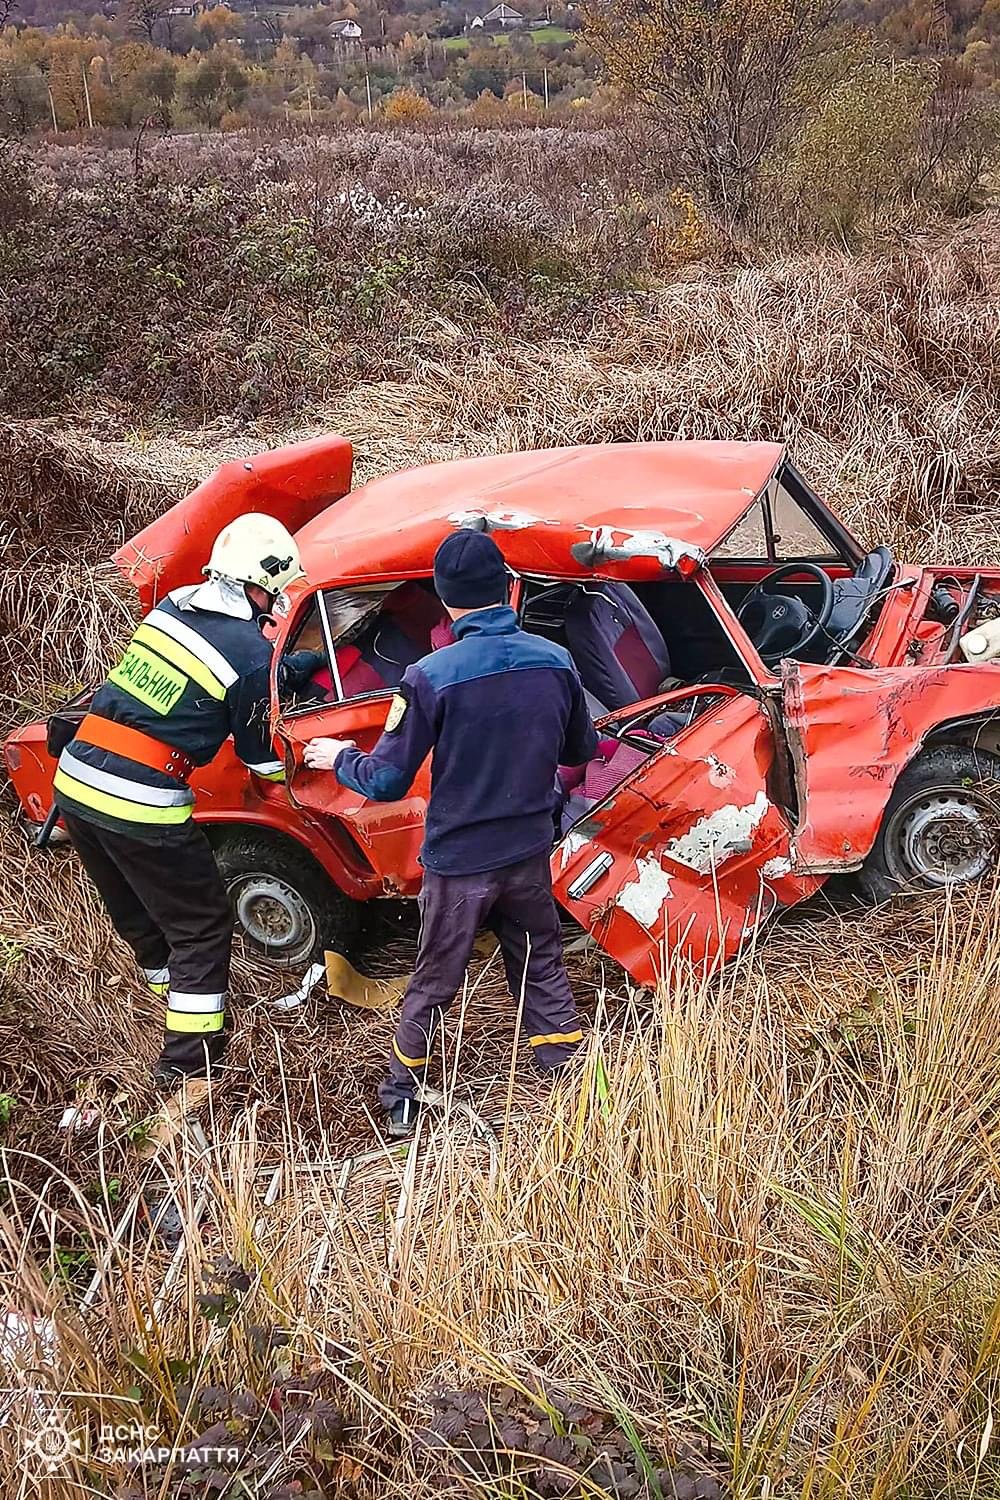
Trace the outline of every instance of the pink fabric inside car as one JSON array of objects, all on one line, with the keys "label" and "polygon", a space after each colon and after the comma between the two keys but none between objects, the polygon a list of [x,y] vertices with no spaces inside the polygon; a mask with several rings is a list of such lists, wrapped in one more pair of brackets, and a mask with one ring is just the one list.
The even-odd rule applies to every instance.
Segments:
[{"label": "pink fabric inside car", "polygon": [[618,785],[649,758],[647,753],[613,739],[600,740],[598,756],[581,768],[559,768],[559,777],[564,790],[595,802],[602,800]]}]

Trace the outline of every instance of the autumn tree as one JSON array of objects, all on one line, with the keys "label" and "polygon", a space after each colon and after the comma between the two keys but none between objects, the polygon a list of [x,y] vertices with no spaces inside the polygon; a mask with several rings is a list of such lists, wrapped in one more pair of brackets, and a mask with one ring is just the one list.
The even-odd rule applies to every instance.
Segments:
[{"label": "autumn tree", "polygon": [[201,32],[209,43],[214,44],[238,36],[242,28],[241,18],[225,4],[218,4],[200,14],[195,23],[197,30]]},{"label": "autumn tree", "polygon": [[170,0],[125,0],[124,13],[127,29],[133,35],[141,38],[151,45],[161,36],[168,41],[170,25],[169,16]]},{"label": "autumn tree", "polygon": [[238,108],[247,91],[249,79],[240,61],[221,47],[217,47],[202,57],[192,53],[181,65],[178,71],[175,98],[183,119],[189,119],[202,127],[217,128],[225,114]]},{"label": "autumn tree", "polygon": [[747,219],[761,165],[778,138],[811,100],[815,72],[822,73],[837,0],[588,0],[584,10],[586,32],[618,91],[657,117],[670,133],[676,162],[686,177],[697,183],[713,208],[734,222]]}]

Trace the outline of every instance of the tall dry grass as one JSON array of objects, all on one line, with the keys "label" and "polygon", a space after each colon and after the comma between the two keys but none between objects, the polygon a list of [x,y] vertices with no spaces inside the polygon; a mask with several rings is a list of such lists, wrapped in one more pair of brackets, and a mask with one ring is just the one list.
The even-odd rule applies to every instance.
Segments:
[{"label": "tall dry grass", "polygon": [[[305,1118],[326,1114],[321,1095],[251,1107],[226,1130],[207,1121],[210,1149],[175,1162],[181,1211],[191,1226],[191,1254],[164,1298],[165,1253],[138,1231],[111,1251],[94,1311],[82,1316],[57,1276],[55,1246],[69,1239],[104,1263],[113,1219],[68,1183],[22,1187],[17,1154],[8,1155],[4,1295],[56,1318],[59,1351],[32,1371],[37,1408],[21,1416],[28,1429],[54,1408],[81,1433],[136,1415],[167,1440],[193,1438],[237,1396],[306,1387],[337,1414],[335,1442],[283,1431],[274,1479],[311,1475],[321,1493],[547,1495],[546,1474],[559,1473],[573,1496],[639,1493],[587,1480],[599,1456],[585,1441],[589,1413],[608,1412],[667,1492],[710,1494],[713,1474],[733,1496],[992,1496],[1000,1480],[992,1440],[999,1358],[1000,1060],[994,1038],[1000,906],[995,898],[936,909],[840,927],[832,915],[744,957],[719,982],[679,971],[657,998],[608,1011],[598,992],[588,1053],[579,1076],[546,1094],[499,1074],[476,1106],[497,1131],[492,1147],[470,1133],[454,1025],[446,1090],[408,1157],[385,1151],[345,1172],[339,1149],[321,1132],[307,1136]],[[432,1399],[442,1392],[512,1390],[541,1424],[556,1411],[579,1441],[554,1449],[517,1452],[503,1423],[481,1432],[453,1406],[451,1426],[434,1429]],[[225,1314],[198,1315],[207,1266],[229,1257]],[[69,1464],[36,1492],[61,1499],[93,1492]],[[175,1493],[179,1472],[139,1473],[138,1494]],[[113,1494],[125,1471],[93,1462],[89,1480]],[[19,1471],[15,1433],[0,1430],[11,1486]],[[264,1199],[276,1166],[282,1189],[270,1209]],[[202,1220],[192,1210],[208,1183]]]}]

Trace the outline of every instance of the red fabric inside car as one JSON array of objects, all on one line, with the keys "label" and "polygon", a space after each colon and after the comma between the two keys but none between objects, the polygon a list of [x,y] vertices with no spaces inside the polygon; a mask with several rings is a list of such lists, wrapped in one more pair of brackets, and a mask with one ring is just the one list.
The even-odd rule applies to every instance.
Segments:
[{"label": "red fabric inside car", "polygon": [[454,643],[456,638],[454,634],[453,625],[449,617],[439,621],[431,630],[430,639],[431,651],[437,650]]},{"label": "red fabric inside car", "polygon": [[[405,669],[430,651],[455,641],[451,623],[437,597],[416,583],[405,583],[386,597],[361,646],[349,645],[336,647],[336,657],[345,699],[396,686]],[[333,681],[329,669],[324,667],[314,674],[312,681],[330,699],[333,695]]]},{"label": "red fabric inside car", "polygon": [[[354,646],[343,646],[336,649],[337,664],[345,697],[351,697],[378,690],[386,685],[374,667],[362,658],[360,650]],[[325,694],[332,695],[333,689],[332,673],[325,667],[314,674],[313,681]]]}]

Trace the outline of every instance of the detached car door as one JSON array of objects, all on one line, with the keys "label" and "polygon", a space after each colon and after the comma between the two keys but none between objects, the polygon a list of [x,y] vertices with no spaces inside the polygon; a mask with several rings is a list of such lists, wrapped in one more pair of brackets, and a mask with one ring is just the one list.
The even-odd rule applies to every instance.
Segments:
[{"label": "detached car door", "polygon": [[[820,882],[793,877],[788,813],[772,799],[775,745],[768,712],[756,698],[727,686],[704,686],[694,691],[715,701],[693,723],[651,753],[645,763],[569,831],[553,853],[554,888],[559,901],[640,984],[654,985],[676,956],[701,964],[731,957],[780,906],[797,902]],[[663,699],[662,707],[691,698],[692,690],[685,687]]]},{"label": "detached car door", "polygon": [[[313,815],[335,820],[371,871],[371,893],[414,895],[419,891],[422,871],[418,861],[429,794],[429,761],[420,769],[408,795],[395,803],[371,802],[340,784],[330,772],[313,772],[303,764],[304,745],[317,736],[351,740],[364,752],[373,749],[383,731],[392,704],[394,689],[406,666],[431,650],[431,632],[444,614],[439,603],[419,584],[405,582],[364,588],[332,589],[313,595],[284,636],[277,655],[272,702],[275,735],[285,751],[288,790],[292,803]],[[323,665],[291,687],[285,680],[303,651],[321,651]]]}]

